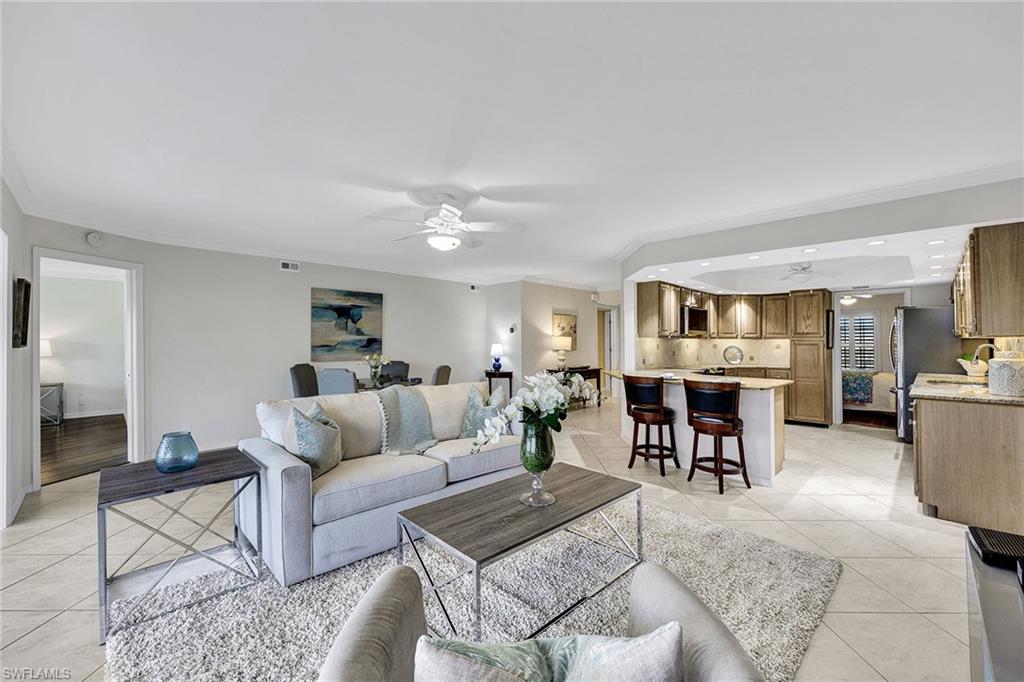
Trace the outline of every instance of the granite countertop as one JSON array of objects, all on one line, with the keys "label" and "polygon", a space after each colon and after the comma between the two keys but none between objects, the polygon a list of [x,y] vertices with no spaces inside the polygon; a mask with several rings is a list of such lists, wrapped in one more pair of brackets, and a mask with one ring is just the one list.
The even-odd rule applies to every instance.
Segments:
[{"label": "granite countertop", "polygon": [[717,363],[707,363],[674,368],[662,368],[657,371],[687,371],[700,370],[708,368],[743,369],[773,369],[790,370],[789,365],[777,365],[753,363],[742,363],[738,365],[733,365],[723,362]]},{"label": "granite countertop", "polygon": [[1024,406],[1024,396],[1009,396],[991,395],[988,390],[987,379],[983,377],[969,377],[965,375],[921,373],[917,375],[910,391],[910,397],[916,399],[928,399]]},{"label": "granite countertop", "polygon": [[[741,389],[758,390],[771,390],[789,385],[793,381],[780,379],[768,379],[741,377],[730,377],[700,374],[698,370],[678,369],[670,370],[631,370],[628,374],[640,376],[659,376],[668,371],[676,375],[672,378],[666,378],[665,383],[682,385],[684,378],[698,379],[702,381],[707,381],[731,383],[739,382]],[[606,374],[614,378],[622,379],[623,372],[616,370],[604,370]]]}]

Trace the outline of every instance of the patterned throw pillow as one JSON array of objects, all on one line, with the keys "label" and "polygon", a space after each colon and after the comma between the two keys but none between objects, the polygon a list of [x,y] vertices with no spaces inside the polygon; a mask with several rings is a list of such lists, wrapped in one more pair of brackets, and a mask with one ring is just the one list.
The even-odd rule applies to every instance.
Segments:
[{"label": "patterned throw pillow", "polygon": [[486,419],[496,416],[500,410],[504,408],[508,401],[506,390],[504,386],[499,386],[490,396],[489,400],[485,403],[482,395],[475,385],[470,388],[466,414],[463,421],[462,438],[475,437],[478,430],[482,430]]},{"label": "patterned throw pillow", "polygon": [[325,413],[318,404],[314,404],[307,416],[296,407],[292,407],[292,416],[295,428],[297,447],[296,456],[311,467],[313,480],[333,469],[341,461],[340,430],[338,424]]},{"label": "patterned throw pillow", "polygon": [[587,635],[529,640],[512,644],[492,644],[433,639],[423,636],[418,642],[415,657],[415,682],[547,682],[581,682],[595,680],[634,680],[640,682],[675,682],[683,678],[682,653],[682,631],[678,622],[671,622],[646,635],[634,638],[614,638]]}]

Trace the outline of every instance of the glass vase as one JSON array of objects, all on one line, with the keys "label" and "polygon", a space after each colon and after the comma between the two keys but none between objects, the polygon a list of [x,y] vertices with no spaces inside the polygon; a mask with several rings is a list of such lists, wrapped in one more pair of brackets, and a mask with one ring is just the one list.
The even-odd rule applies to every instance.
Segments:
[{"label": "glass vase", "polygon": [[555,502],[555,496],[543,490],[542,478],[544,474],[551,466],[554,460],[555,452],[555,445],[549,427],[542,423],[530,422],[524,422],[521,443],[521,460],[523,467],[533,476],[532,491],[524,494],[519,498],[523,504],[533,507],[545,507]]},{"label": "glass vase", "polygon": [[191,469],[197,464],[199,457],[199,450],[190,432],[186,431],[166,433],[162,438],[155,457],[156,468],[163,473],[172,473]]},{"label": "glass vase", "polygon": [[372,366],[372,364],[369,368],[370,376],[370,383],[372,387],[376,388],[380,386],[381,366],[382,365]]}]

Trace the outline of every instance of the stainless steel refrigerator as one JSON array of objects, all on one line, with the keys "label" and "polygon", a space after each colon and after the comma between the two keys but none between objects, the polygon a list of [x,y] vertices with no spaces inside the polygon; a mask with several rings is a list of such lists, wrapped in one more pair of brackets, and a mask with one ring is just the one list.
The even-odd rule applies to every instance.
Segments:
[{"label": "stainless steel refrigerator", "polygon": [[961,354],[961,341],[954,333],[954,311],[952,307],[918,307],[902,306],[897,308],[890,333],[890,355],[895,372],[896,382],[897,436],[907,443],[913,442],[913,410],[909,393],[918,373],[930,373],[963,374],[956,360]]}]

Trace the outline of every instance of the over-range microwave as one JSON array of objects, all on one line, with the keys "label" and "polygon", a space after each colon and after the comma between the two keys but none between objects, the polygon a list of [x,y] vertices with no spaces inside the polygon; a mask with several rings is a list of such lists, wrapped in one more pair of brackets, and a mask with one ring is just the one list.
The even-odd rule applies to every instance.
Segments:
[{"label": "over-range microwave", "polygon": [[706,309],[683,305],[680,310],[680,333],[684,336],[708,333],[708,312]]}]

